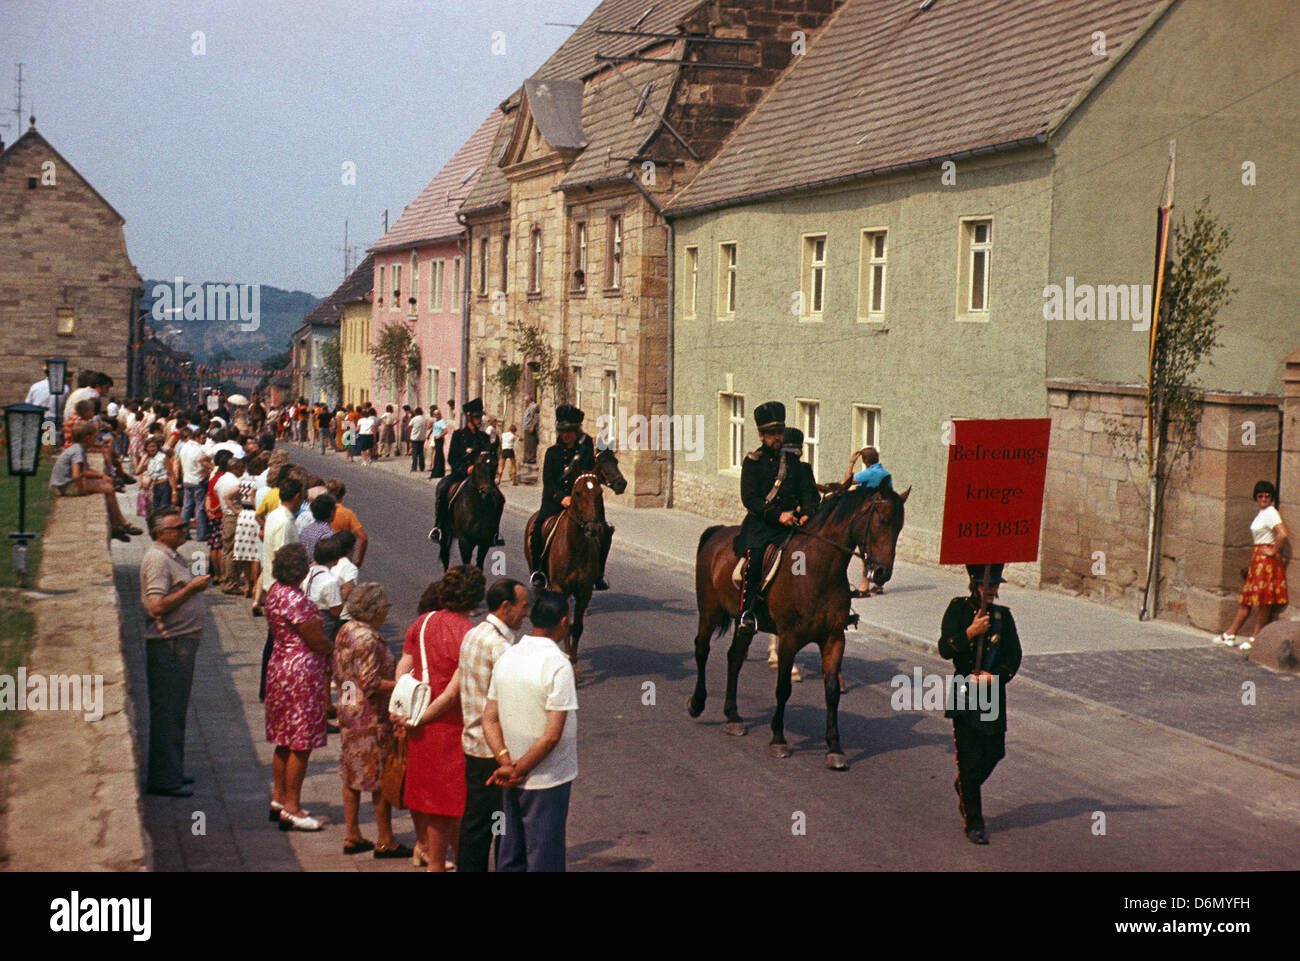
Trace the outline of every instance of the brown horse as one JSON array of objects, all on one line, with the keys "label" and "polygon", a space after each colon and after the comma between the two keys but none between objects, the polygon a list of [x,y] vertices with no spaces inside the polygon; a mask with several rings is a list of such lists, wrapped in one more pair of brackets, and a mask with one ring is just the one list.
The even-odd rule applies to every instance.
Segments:
[{"label": "brown horse", "polygon": [[491,452],[483,451],[476,458],[474,468],[455,495],[448,512],[450,520],[449,528],[439,545],[441,562],[445,572],[448,567],[452,539],[458,540],[462,564],[470,564],[477,547],[477,559],[473,562],[482,570],[487,550],[497,544],[505,498],[495,480],[496,459]]},{"label": "brown horse", "polygon": [[[765,609],[760,605],[759,630],[779,635],[776,708],[771,724],[773,736],[769,750],[773,757],[784,758],[791,754],[784,735],[784,710],[791,691],[791,671],[796,652],[812,642],[821,650],[827,717],[827,767],[837,771],[847,769],[838,734],[839,673],[844,649],[844,630],[852,622],[847,570],[850,557],[860,556],[876,582],[883,585],[892,575],[896,543],[904,521],[904,505],[911,488],[899,495],[886,485],[878,490],[857,488],[827,497],[812,517],[800,527],[794,528],[785,542],[779,569],[767,592]],[[723,632],[739,613],[739,592],[732,582],[732,573],[738,562],[732,543],[740,528],[716,526],[703,531],[697,550],[696,584],[699,622],[695,643],[698,682],[687,706],[691,717],[700,716],[706,700],[705,671],[712,636]],[[746,731],[736,706],[738,676],[753,635],[735,630],[729,651],[725,712],[728,734],[743,735]]]},{"label": "brown horse", "polygon": [[[612,450],[604,449],[596,453],[596,469],[579,474],[572,484],[569,507],[554,518],[554,534],[546,554],[546,574],[549,587],[574,599],[568,653],[571,662],[576,664],[578,647],[584,628],[584,616],[601,569],[601,557],[608,549],[614,529],[605,521],[602,488],[607,485],[618,495],[628,486]],[[528,570],[535,570],[531,550],[532,532],[539,512],[535,512],[527,521],[524,537],[524,550]]]}]

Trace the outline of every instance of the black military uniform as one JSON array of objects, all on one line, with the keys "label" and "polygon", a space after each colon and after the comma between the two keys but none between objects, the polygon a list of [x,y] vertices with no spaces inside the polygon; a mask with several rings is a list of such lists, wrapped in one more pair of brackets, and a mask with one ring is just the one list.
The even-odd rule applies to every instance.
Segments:
[{"label": "black military uniform", "polygon": [[[563,500],[571,494],[574,479],[585,472],[596,470],[594,440],[580,429],[585,413],[571,404],[560,404],[555,411],[556,432],[571,430],[578,432],[573,445],[567,446],[561,440],[549,447],[544,456],[542,476],[543,485],[540,509],[533,530],[530,544],[534,567],[532,578],[534,586],[543,586],[545,582],[543,551],[545,543],[544,526],[545,521],[563,512]],[[600,570],[596,589],[605,590],[604,570],[611,540],[608,535],[602,539]]]},{"label": "black military uniform", "polygon": [[[953,697],[944,715],[952,720],[958,777],[954,783],[968,839],[977,844],[986,844],[980,788],[1005,754],[1006,714],[1006,686],[1018,671],[1022,654],[1015,623],[1007,606],[988,604],[989,628],[983,637],[967,638],[966,631],[978,616],[980,605],[979,587],[985,577],[985,565],[966,565],[971,581],[971,594],[953,598],[944,614],[938,647],[941,656],[953,661],[956,674],[967,680],[975,672],[977,651],[982,646],[982,670],[993,676],[988,682],[996,686],[996,716],[984,717],[976,703],[973,682],[967,681],[967,695],[964,700],[958,695],[963,683],[953,683]],[[989,565],[988,584],[1003,584],[1001,564]]]},{"label": "black military uniform", "polygon": [[809,503],[802,504],[799,512],[806,518],[820,504],[821,495],[817,488],[814,473],[811,464],[801,461],[804,443],[804,434],[800,429],[786,426],[783,437],[782,452],[794,457],[805,476],[805,482],[811,498]]},{"label": "black military uniform", "polygon": [[[757,629],[755,612],[762,576],[763,555],[768,545],[783,541],[791,529],[778,520],[783,512],[808,513],[816,506],[817,492],[811,481],[811,469],[796,458],[765,442],[762,447],[746,455],[741,468],[741,498],[747,513],[733,547],[738,555],[746,558],[741,594],[739,628],[751,631]],[[755,419],[761,435],[780,431],[784,440],[784,406],[778,402],[768,402],[755,409]]]},{"label": "black military uniform", "polygon": [[[430,535],[430,539],[440,541],[443,536],[450,533],[447,512],[447,490],[452,484],[465,479],[469,476],[469,470],[482,452],[492,453],[494,449],[491,438],[480,429],[483,415],[482,399],[476,398],[467,402],[463,409],[466,419],[466,426],[457,430],[452,434],[447,455],[450,472],[440,480],[436,490],[436,527]],[[494,462],[491,466],[494,477],[496,466]]]}]

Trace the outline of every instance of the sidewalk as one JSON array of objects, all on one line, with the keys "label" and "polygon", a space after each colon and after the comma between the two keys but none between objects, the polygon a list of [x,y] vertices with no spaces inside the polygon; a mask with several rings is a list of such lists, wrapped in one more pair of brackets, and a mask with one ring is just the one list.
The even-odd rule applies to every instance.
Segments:
[{"label": "sidewalk", "polygon": [[[1213,644],[1208,633],[1165,621],[1139,621],[1135,615],[1050,588],[1037,591],[1003,584],[999,600],[1013,611],[1025,656],[1019,678],[1118,711],[1131,718],[1186,736],[1236,756],[1300,778],[1300,746],[1293,733],[1300,677],[1275,673],[1250,662],[1243,654]],[[861,621],[847,636],[851,648],[890,640],[932,658],[936,656],[939,624],[949,599],[967,593],[965,570],[899,562],[882,594],[852,602]],[[639,554],[655,564],[691,574],[700,533],[716,521],[675,509],[635,509],[619,505],[620,498],[606,492],[606,518],[616,527],[613,554]],[[505,483],[506,510],[527,517],[540,506],[541,484],[513,486]],[[411,473],[407,457],[374,461],[370,468],[433,489],[427,475]],[[1254,703],[1243,704],[1243,684],[1253,684]],[[856,580],[860,569],[854,561],[848,574]]]}]

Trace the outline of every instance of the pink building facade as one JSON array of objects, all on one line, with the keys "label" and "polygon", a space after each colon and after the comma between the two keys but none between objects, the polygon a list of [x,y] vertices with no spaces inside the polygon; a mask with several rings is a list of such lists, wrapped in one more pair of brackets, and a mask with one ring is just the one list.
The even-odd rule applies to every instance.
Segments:
[{"label": "pink building facade", "polygon": [[436,405],[446,413],[448,399],[460,400],[463,387],[463,309],[465,301],[466,232],[455,216],[458,208],[476,182],[489,153],[502,114],[495,109],[371,250],[375,259],[372,343],[378,346],[387,328],[402,323],[411,331],[419,357],[418,369],[407,375],[401,385],[373,370],[371,397],[378,411],[391,403],[397,411],[402,405],[419,406],[427,412]]}]

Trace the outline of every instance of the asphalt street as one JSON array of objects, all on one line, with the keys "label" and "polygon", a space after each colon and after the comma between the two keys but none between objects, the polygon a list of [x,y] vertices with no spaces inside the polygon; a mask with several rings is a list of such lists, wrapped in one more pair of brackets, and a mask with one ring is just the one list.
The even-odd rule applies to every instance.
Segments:
[{"label": "asphalt street", "polygon": [[[797,661],[809,677],[795,686],[786,717],[793,758],[775,761],[767,753],[775,674],[766,665],[765,634],[756,639],[740,678],[740,710],[749,725],[748,737],[726,736],[722,716],[726,638],[715,639],[709,667],[709,700],[701,719],[689,719],[684,704],[695,682],[693,577],[657,566],[638,554],[621,554],[616,536],[609,564],[610,591],[593,597],[579,658],[579,774],[569,820],[570,870],[930,870],[939,869],[1106,870],[1291,870],[1300,864],[1300,797],[1294,777],[1223,753],[1178,732],[1140,722],[1099,702],[1060,694],[1041,684],[1010,685],[1008,754],[984,789],[984,807],[992,844],[980,849],[965,841],[954,795],[951,726],[938,711],[894,711],[890,678],[915,670],[948,674],[951,665],[893,641],[867,637],[849,644],[843,671],[851,689],[840,700],[841,736],[851,769],[841,774],[824,769],[824,701],[815,648],[803,650]],[[323,476],[343,478],[349,489],[345,502],[358,513],[371,539],[361,579],[382,582],[395,605],[385,633],[396,648],[425,586],[442,573],[427,532],[432,525],[433,483],[417,474],[399,476],[294,448],[293,459]],[[503,558],[489,558],[488,570],[526,580],[520,544],[525,516],[510,509],[508,485]]]}]

